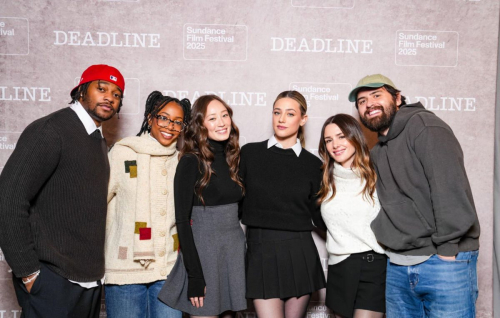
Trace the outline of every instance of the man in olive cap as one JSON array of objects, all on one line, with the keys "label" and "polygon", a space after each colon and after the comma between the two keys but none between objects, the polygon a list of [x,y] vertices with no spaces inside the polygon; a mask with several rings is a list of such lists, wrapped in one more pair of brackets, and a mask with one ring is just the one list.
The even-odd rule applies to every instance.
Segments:
[{"label": "man in olive cap", "polygon": [[349,100],[356,103],[361,121],[369,129],[378,133],[379,142],[370,153],[378,175],[377,192],[382,208],[371,226],[379,242],[386,246],[389,259],[387,268],[386,307],[388,318],[418,317],[475,317],[475,303],[478,291],[476,269],[479,245],[480,228],[468,179],[465,170],[462,150],[450,127],[433,113],[425,109],[421,103],[406,104],[405,99],[390,79],[380,74],[363,77],[349,95]]},{"label": "man in olive cap", "polygon": [[109,119],[119,111],[125,86],[124,79],[119,70],[107,65],[91,65],[82,75],[78,84],[71,92],[71,105],[37,120],[29,125],[21,135],[15,150],[7,162],[0,177],[0,246],[13,273],[13,281],[17,298],[25,318],[40,317],[50,317],[95,318],[99,317],[101,298],[101,286],[104,273],[104,247],[109,171],[106,143],[102,136],[101,123]]}]

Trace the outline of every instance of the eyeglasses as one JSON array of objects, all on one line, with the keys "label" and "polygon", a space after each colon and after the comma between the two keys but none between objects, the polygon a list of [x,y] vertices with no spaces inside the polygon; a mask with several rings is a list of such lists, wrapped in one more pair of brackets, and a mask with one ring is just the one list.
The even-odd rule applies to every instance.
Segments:
[{"label": "eyeglasses", "polygon": [[157,125],[163,128],[167,128],[173,123],[175,129],[172,130],[180,132],[184,129],[185,123],[181,121],[177,120],[172,120],[169,118],[158,114],[154,116],[157,120]]}]

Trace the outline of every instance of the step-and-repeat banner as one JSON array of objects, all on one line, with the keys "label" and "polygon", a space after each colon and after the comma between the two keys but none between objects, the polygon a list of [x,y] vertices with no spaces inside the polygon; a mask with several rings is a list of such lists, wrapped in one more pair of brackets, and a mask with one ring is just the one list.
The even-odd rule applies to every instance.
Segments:
[{"label": "step-and-repeat banner", "polygon": [[[307,149],[317,154],[321,126],[327,117],[337,113],[357,114],[354,105],[347,100],[347,95],[361,77],[380,72],[391,78],[410,102],[420,102],[447,122],[453,129],[464,150],[466,164],[482,228],[479,267],[479,298],[477,304],[478,317],[492,317],[492,274],[493,158],[494,120],[499,11],[499,1],[491,0],[377,0],[225,0],[198,1],[174,0],[37,0],[2,0],[0,4],[0,171],[12,152],[23,129],[36,119],[66,106],[70,100],[69,94],[85,68],[92,64],[107,64],[117,67],[126,79],[125,99],[120,117],[104,123],[104,135],[110,143],[139,132],[146,97],[153,89],[178,98],[188,97],[192,102],[200,95],[211,93],[219,95],[233,107],[235,121],[241,132],[240,144],[267,139],[272,134],[271,121],[272,103],[279,92],[291,89],[299,91],[307,98],[309,105],[309,120],[306,126]],[[21,317],[12,286],[9,267],[0,251],[0,318]],[[323,291],[314,295],[306,317],[333,317],[325,306]],[[326,274],[327,256],[323,236],[314,235]],[[237,317],[256,317],[250,308]],[[377,136],[366,130],[372,146]]]}]

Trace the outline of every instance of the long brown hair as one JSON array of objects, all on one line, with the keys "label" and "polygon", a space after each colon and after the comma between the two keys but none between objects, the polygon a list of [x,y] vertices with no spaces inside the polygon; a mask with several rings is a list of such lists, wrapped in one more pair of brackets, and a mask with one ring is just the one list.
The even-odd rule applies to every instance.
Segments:
[{"label": "long brown hair", "polygon": [[191,111],[191,120],[184,134],[184,144],[180,152],[181,157],[186,154],[192,154],[198,157],[198,167],[203,176],[198,180],[195,187],[195,192],[204,206],[205,204],[202,194],[203,190],[209,183],[211,177],[214,172],[211,165],[214,160],[214,154],[208,142],[208,132],[204,124],[208,104],[214,100],[221,102],[227,110],[231,119],[231,131],[225,149],[225,153],[226,161],[229,166],[230,178],[239,185],[244,193],[244,187],[239,175],[240,150],[239,143],[239,131],[233,120],[233,111],[222,99],[215,95],[203,95],[196,100]]},{"label": "long brown hair", "polygon": [[[275,104],[279,99],[286,98],[290,98],[296,101],[299,105],[300,112],[302,117],[306,114],[307,110],[307,103],[305,98],[300,92],[296,91],[284,91],[277,96],[273,104],[273,110]],[[304,126],[299,126],[298,134],[297,135],[297,139],[298,137],[303,148],[305,145]]]},{"label": "long brown hair", "polygon": [[[364,199],[374,201],[374,194],[377,177],[372,163],[370,159],[368,146],[365,138],[362,132],[360,125],[354,117],[346,114],[337,114],[327,119],[322,127],[319,145],[319,154],[323,161],[322,169],[323,173],[321,188],[318,194],[319,197],[318,202],[320,203],[331,200],[336,194],[336,189],[334,181],[334,159],[330,157],[326,147],[326,143],[324,139],[324,135],[326,127],[331,124],[336,124],[340,129],[348,141],[354,146],[355,150],[354,158],[352,166],[359,174],[361,179],[365,181],[365,185],[362,191]],[[327,197],[331,186],[332,192],[332,196]]]}]

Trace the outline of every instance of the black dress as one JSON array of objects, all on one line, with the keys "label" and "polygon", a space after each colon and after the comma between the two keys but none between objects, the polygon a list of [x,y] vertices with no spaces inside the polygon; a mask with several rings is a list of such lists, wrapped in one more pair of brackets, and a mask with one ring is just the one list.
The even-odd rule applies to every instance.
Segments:
[{"label": "black dress", "polygon": [[247,235],[247,266],[246,279],[247,283],[246,298],[259,299],[300,297],[325,287],[325,278],[319,255],[311,234],[314,224],[324,229],[325,227],[320,214],[320,207],[316,202],[321,180],[321,161],[303,148],[298,157],[292,149],[283,149],[275,147],[267,148],[267,141],[258,143],[248,144],[242,148],[240,170],[245,186],[246,193],[242,206],[242,222],[248,226]]}]

